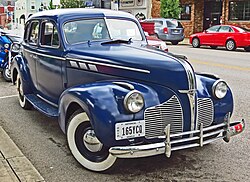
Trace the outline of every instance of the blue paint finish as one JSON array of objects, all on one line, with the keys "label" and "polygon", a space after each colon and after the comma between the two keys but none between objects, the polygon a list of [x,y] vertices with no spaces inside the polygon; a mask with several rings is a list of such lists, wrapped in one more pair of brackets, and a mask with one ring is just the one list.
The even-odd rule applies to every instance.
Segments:
[{"label": "blue paint finish", "polygon": [[212,91],[212,87],[214,83],[216,80],[215,78],[211,78],[199,75],[196,75],[197,85],[197,89],[198,97],[201,98],[211,98],[213,102],[214,106],[214,122],[215,124],[223,122],[224,120],[225,115],[229,112],[233,113],[233,106],[234,108],[233,101],[233,97],[231,89],[228,87],[227,95],[222,99],[217,99],[213,96]]},{"label": "blue paint finish", "polygon": [[[191,112],[189,99],[187,93],[180,93],[179,90],[189,90],[189,85],[186,70],[178,58],[164,52],[153,49],[149,49],[144,35],[142,35],[142,41],[135,41],[125,44],[102,44],[108,40],[85,42],[74,45],[68,44],[64,37],[63,27],[64,23],[72,20],[102,18],[126,19],[134,22],[139,26],[139,30],[142,31],[138,21],[131,15],[123,12],[117,12],[106,10],[90,9],[62,10],[48,11],[38,13],[30,17],[26,26],[34,20],[49,20],[54,22],[58,31],[60,45],[57,49],[39,46],[41,44],[31,45],[24,41],[22,55],[16,57],[13,67],[17,69],[22,76],[25,94],[33,94],[30,100],[38,109],[50,116],[57,116],[55,108],[46,110],[45,104],[41,104],[34,96],[38,94],[51,103],[58,106],[58,121],[63,132],[65,132],[67,123],[66,116],[69,108],[72,104],[76,104],[88,114],[91,123],[99,140],[106,146],[125,145],[130,145],[131,141],[125,140],[115,141],[115,124],[121,122],[140,120],[144,120],[144,112],[146,108],[161,104],[169,99],[174,95],[179,99],[183,112],[184,126],[183,131],[189,131],[191,127]],[[196,75],[196,103],[198,98],[211,98],[214,104],[214,123],[219,123],[223,122],[225,114],[233,111],[233,100],[230,88],[225,98],[219,100],[212,97],[212,86],[216,79],[208,76]],[[132,84],[136,90],[140,91],[144,97],[145,101],[145,107],[138,113],[132,114],[125,110],[123,103],[125,95],[132,90],[113,83],[115,81],[120,81]],[[134,142],[145,142],[146,138],[136,138]],[[149,143],[157,140],[147,140]]]}]

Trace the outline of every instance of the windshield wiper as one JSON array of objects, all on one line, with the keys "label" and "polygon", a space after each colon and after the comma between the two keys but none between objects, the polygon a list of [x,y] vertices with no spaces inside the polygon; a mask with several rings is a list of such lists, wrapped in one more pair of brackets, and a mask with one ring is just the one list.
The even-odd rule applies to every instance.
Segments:
[{"label": "windshield wiper", "polygon": [[132,38],[129,38],[129,40],[119,39],[115,39],[105,42],[101,43],[102,45],[109,44],[122,44],[123,43],[128,44],[132,43]]}]

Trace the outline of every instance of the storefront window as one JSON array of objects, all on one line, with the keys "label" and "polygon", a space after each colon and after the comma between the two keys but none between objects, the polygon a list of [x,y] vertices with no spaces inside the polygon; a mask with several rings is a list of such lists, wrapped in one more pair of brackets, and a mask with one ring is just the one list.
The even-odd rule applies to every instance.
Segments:
[{"label": "storefront window", "polygon": [[246,1],[230,1],[229,8],[229,20],[250,20],[250,1],[248,0]]},{"label": "storefront window", "polygon": [[187,4],[183,4],[185,5],[181,5],[181,7],[182,9],[181,8],[180,20],[191,20],[191,5]]}]

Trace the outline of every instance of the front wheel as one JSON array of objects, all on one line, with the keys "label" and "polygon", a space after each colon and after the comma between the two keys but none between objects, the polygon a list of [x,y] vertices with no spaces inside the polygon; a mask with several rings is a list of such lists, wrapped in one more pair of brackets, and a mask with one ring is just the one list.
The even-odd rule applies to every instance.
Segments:
[{"label": "front wheel", "polygon": [[4,79],[8,82],[12,81],[11,80],[11,72],[9,68],[8,69],[8,65],[3,69],[3,73],[2,71]]},{"label": "front wheel", "polygon": [[78,110],[74,113],[73,113],[68,122],[67,131],[67,142],[72,154],[79,163],[86,168],[93,171],[104,171],[110,168],[115,163],[116,159],[116,157],[110,154],[108,148],[107,148],[100,142],[96,136],[94,131],[89,120],[89,118],[86,113],[81,110]]},{"label": "front wheel", "polygon": [[192,46],[195,48],[199,48],[200,46],[200,40],[197,38],[193,38],[192,42]]},{"label": "front wheel", "polygon": [[228,51],[232,51],[236,49],[236,45],[234,41],[235,40],[228,40],[226,43],[226,48]]},{"label": "front wheel", "polygon": [[28,110],[32,108],[32,106],[29,101],[25,98],[23,90],[23,82],[21,76],[20,78],[20,74],[18,74],[17,77],[17,87],[18,95],[19,103],[22,108],[26,110]]}]

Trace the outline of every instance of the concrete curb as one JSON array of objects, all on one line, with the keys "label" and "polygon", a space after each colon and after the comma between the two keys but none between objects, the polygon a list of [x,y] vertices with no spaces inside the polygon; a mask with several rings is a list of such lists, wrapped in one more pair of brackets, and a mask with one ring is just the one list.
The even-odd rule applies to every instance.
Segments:
[{"label": "concrete curb", "polygon": [[12,182],[10,181],[19,182],[35,182],[33,181],[40,182],[44,182],[45,180],[44,179],[31,163],[23,154],[20,150],[4,130],[0,125],[0,181],[7,182]]}]

